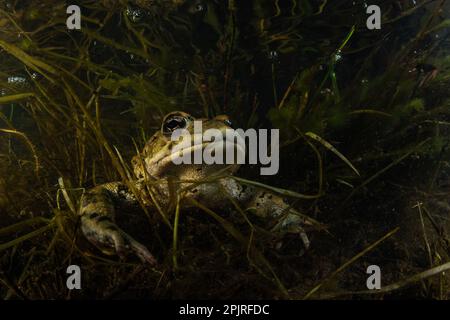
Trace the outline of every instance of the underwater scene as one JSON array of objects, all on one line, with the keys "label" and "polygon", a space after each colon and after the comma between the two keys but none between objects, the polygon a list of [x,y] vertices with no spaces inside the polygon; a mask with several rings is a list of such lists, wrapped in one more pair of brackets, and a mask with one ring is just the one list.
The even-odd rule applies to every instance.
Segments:
[{"label": "underwater scene", "polygon": [[353,300],[450,299],[450,0],[207,0],[0,0],[0,300],[133,299]]}]

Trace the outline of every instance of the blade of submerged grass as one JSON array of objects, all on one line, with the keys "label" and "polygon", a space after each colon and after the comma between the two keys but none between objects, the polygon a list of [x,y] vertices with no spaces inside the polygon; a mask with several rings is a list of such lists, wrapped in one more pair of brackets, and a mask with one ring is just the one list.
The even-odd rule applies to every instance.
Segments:
[{"label": "blade of submerged grass", "polygon": [[84,59],[77,58],[61,54],[58,53],[53,51],[46,48],[41,48],[43,49],[38,49],[41,54],[49,56],[48,58],[51,59],[57,59],[64,60],[70,62],[76,63],[80,65],[85,67],[90,70],[94,72],[98,72],[100,74],[107,74],[111,72],[111,69],[102,66],[91,62],[91,61]]},{"label": "blade of submerged grass", "polygon": [[285,93],[277,108],[280,109],[283,107],[291,92],[298,78],[298,73],[293,79],[291,82],[291,83],[285,92]]},{"label": "blade of submerged grass", "polygon": [[[11,281],[6,276],[2,270],[0,270],[0,284],[3,284],[8,290],[8,292],[11,292],[17,296],[18,297],[24,300],[29,300],[23,292]],[[7,300],[8,298],[8,294],[7,292],[7,296],[4,298],[2,299]]]},{"label": "blade of submerged grass", "polygon": [[354,189],[352,191],[349,195],[343,202],[344,205],[356,192],[357,192],[377,178],[384,173],[393,167],[398,164],[420,148],[421,147],[431,140],[431,138],[427,138],[409,151],[405,154],[391,163],[387,166],[370,177],[366,180],[360,185]]},{"label": "blade of submerged grass", "polygon": [[128,52],[145,59],[149,59],[149,60],[151,64],[157,67],[161,67],[154,61],[150,61],[152,57],[144,51],[140,49],[134,48],[121,44],[110,39],[102,36],[96,33],[89,30],[84,30],[84,33],[90,37],[107,45],[116,49],[121,50],[125,52]]},{"label": "blade of submerged grass", "polygon": [[[123,180],[133,193],[138,196],[137,198],[141,206],[145,213],[149,216],[146,208],[135,185],[131,182],[127,173],[126,167],[123,166],[123,164],[110,145],[102,132],[101,128],[93,118],[89,111],[89,107],[94,103],[100,88],[96,89],[87,103],[85,104],[81,101],[79,97],[75,92],[73,88],[63,79],[64,84],[68,94],[73,98],[76,104],[80,108],[84,115],[88,124],[92,130],[99,144],[105,149],[109,156],[115,168]],[[171,229],[173,228],[169,220],[165,215],[162,210],[158,210],[162,217],[164,221]],[[152,199],[156,204],[155,198],[150,189],[149,191],[150,195]]]},{"label": "blade of submerged grass", "polygon": [[255,228],[251,221],[249,219],[247,215],[237,202],[235,200],[223,186],[221,186],[221,189],[227,198],[233,205],[235,209],[239,212],[250,228],[250,236],[247,247],[247,258],[250,262],[250,254],[253,241]]},{"label": "blade of submerged grass", "polygon": [[378,116],[392,117],[392,115],[388,113],[376,110],[370,109],[357,109],[359,110],[355,110],[348,113],[351,115],[366,114],[367,114],[380,115]]},{"label": "blade of submerged grass", "polygon": [[1,12],[2,16],[6,16],[8,19],[17,30],[19,34],[27,39],[27,40],[32,41],[32,40],[29,35],[28,32],[25,32],[11,15],[6,11],[0,8],[0,14]]},{"label": "blade of submerged grass", "polygon": [[177,195],[176,207],[175,211],[175,215],[173,227],[173,247],[172,258],[174,270],[178,268],[177,256],[178,242],[178,231],[180,212],[180,197],[181,196]]},{"label": "blade of submerged grass", "polygon": [[0,40],[0,46],[7,52],[13,56],[32,69],[45,76],[49,81],[53,82],[53,79],[48,76],[47,73],[54,75],[58,74],[57,70],[53,68],[53,67],[42,61],[29,55],[19,48],[15,46],[4,41]]},{"label": "blade of submerged grass", "polygon": [[416,205],[413,206],[413,208],[417,208],[418,210],[420,221],[421,226],[424,240],[427,251],[429,261],[431,268],[433,265],[433,258],[432,256],[430,243],[428,239],[427,233],[423,216],[422,207],[423,204],[421,202],[417,201]]},{"label": "blade of submerged grass", "polygon": [[0,104],[4,104],[20,100],[26,99],[35,95],[32,93],[21,93],[19,94],[11,95],[0,97]]},{"label": "blade of submerged grass", "polygon": [[326,148],[332,152],[342,160],[359,176],[361,176],[359,172],[349,160],[331,144],[319,136],[314,133],[310,132],[306,132],[304,135],[320,143]]},{"label": "blade of submerged grass", "polygon": [[427,270],[417,274],[411,277],[383,287],[377,290],[350,291],[346,291],[342,292],[327,294],[321,297],[324,299],[329,299],[347,295],[373,295],[384,294],[404,288],[404,287],[423,280],[436,275],[441,274],[450,269],[450,262],[441,265]]},{"label": "blade of submerged grass", "polygon": [[381,238],[372,244],[356,255],[349,260],[323,280],[306,294],[303,299],[308,299],[314,294],[324,285],[334,278],[337,275],[344,270],[349,266],[368,252],[372,250],[380,244],[380,243],[389,238],[397,232],[400,228],[398,227],[393,230],[389,232]]},{"label": "blade of submerged grass", "polygon": [[[35,256],[36,252],[36,248],[32,248],[29,254],[28,260],[27,261],[17,281],[16,287],[17,289],[26,278],[28,274],[28,271]],[[9,300],[13,294],[17,294],[18,293],[14,291],[16,290],[9,290],[6,295],[5,299],[3,300]]]},{"label": "blade of submerged grass", "polygon": [[38,174],[39,172],[40,165],[35,146],[34,146],[26,135],[22,132],[12,129],[4,129],[0,128],[0,132],[2,132],[15,135],[23,139],[26,143],[26,144],[29,148],[33,156],[35,163],[35,173]]},{"label": "blade of submerged grass", "polygon": [[434,27],[428,30],[423,34],[426,35],[427,35],[431,33],[439,30],[445,28],[449,28],[450,26],[450,19],[446,19]]},{"label": "blade of submerged grass", "polygon": [[445,233],[442,233],[441,228],[427,208],[423,205],[422,209],[431,224],[432,225],[436,235],[439,239],[443,248],[446,252],[449,248],[449,242]]},{"label": "blade of submerged grass", "polygon": [[433,2],[437,0],[429,0],[421,3],[417,4],[413,7],[407,10],[402,12],[401,14],[396,17],[395,17],[390,20],[384,21],[383,24],[389,24],[397,21],[406,17],[410,16],[423,7],[424,7]]},{"label": "blade of submerged grass", "polygon": [[[247,247],[248,243],[246,239],[233,225],[223,218],[218,215],[213,211],[203,205],[194,199],[192,198],[187,199],[195,206],[199,208],[208,214],[218,222],[219,222],[224,229],[238,241]],[[285,287],[282,283],[269,263],[260,251],[255,248],[254,247],[253,251],[256,258],[264,265],[269,269],[271,274],[272,274],[273,280],[276,284],[285,297],[285,298],[290,299],[290,295]]]},{"label": "blade of submerged grass", "polygon": [[340,54],[343,49],[347,44],[353,35],[356,29],[354,24],[346,37],[337,50],[333,53],[329,62],[328,70],[326,74],[315,93],[311,100],[309,105],[313,106],[317,99],[319,94],[322,90],[325,84],[329,80],[331,80],[331,84],[333,88],[333,91],[335,95],[335,102],[339,104],[340,98],[340,94],[337,82],[335,71],[335,67],[337,60],[337,55]]},{"label": "blade of submerged grass", "polygon": [[305,140],[308,145],[313,151],[316,156],[317,160],[317,164],[318,168],[317,167],[318,175],[318,194],[323,194],[323,160],[321,155],[319,151],[314,144],[309,141],[310,140],[305,139]]},{"label": "blade of submerged grass", "polygon": [[[150,196],[151,199],[157,211],[160,215],[166,224],[172,231],[173,227],[164,211],[155,196],[155,193],[150,182],[157,182],[152,180],[152,178],[148,176],[148,174],[146,170],[144,170],[144,180],[146,183],[144,184],[145,188],[145,189]],[[143,161],[142,157],[137,157],[139,164],[141,167],[145,167]],[[136,151],[136,154],[139,154],[139,149],[136,144],[133,140]],[[143,208],[147,215],[149,215],[148,214],[144,205]]]},{"label": "blade of submerged grass", "polygon": [[255,186],[264,189],[271,191],[275,193],[290,197],[301,199],[316,199],[322,196],[321,194],[313,195],[308,195],[302,194],[289,190],[275,187],[271,186],[258,182],[234,176],[230,176],[230,178],[243,183],[244,184]]},{"label": "blade of submerged grass", "polygon": [[132,25],[129,19],[129,18],[125,12],[123,12],[123,20],[125,23],[125,25],[130,32],[135,36],[141,45],[144,50],[145,53],[149,52],[148,51],[147,46],[153,49],[157,49],[161,50],[163,49],[161,45],[158,45],[149,41],[146,37],[144,37],[142,32],[138,32]]},{"label": "blade of submerged grass", "polygon": [[57,197],[58,209],[60,209],[59,204],[59,193],[61,192],[66,202],[69,207],[70,211],[75,215],[77,214],[77,211],[68,193],[64,183],[64,179],[61,177],[59,177],[58,180],[59,188],[57,192]]},{"label": "blade of submerged grass", "polygon": [[27,227],[37,225],[35,224],[48,223],[52,220],[41,217],[36,217],[26,220],[27,221],[22,221],[17,223],[0,229],[0,236],[3,236],[22,230]]},{"label": "blade of submerged grass", "polygon": [[18,238],[6,243],[2,244],[0,244],[0,252],[9,248],[17,245],[27,240],[35,237],[53,228],[54,227],[53,222],[50,222],[49,224]]}]

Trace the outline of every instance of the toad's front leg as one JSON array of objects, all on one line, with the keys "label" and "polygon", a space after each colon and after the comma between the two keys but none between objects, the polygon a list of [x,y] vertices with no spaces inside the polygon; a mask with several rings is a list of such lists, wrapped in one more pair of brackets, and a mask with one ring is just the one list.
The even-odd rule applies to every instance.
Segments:
[{"label": "toad's front leg", "polygon": [[117,254],[121,257],[125,256],[129,253],[134,253],[144,262],[154,265],[157,263],[156,260],[146,247],[135,240],[129,235],[119,228],[115,222],[115,207],[119,201],[133,201],[128,197],[124,197],[124,190],[128,189],[120,183],[108,183],[110,184],[101,185],[94,188],[83,194],[79,213],[81,217],[81,229],[86,238],[99,249],[106,254]]}]

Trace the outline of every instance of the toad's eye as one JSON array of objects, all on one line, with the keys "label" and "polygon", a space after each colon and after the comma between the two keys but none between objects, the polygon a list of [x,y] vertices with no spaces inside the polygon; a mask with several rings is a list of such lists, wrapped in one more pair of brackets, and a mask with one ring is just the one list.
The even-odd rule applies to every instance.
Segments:
[{"label": "toad's eye", "polygon": [[166,119],[166,120],[163,125],[162,129],[164,134],[170,134],[174,131],[178,129],[183,129],[187,127],[187,120],[185,117],[177,116],[173,116]]}]

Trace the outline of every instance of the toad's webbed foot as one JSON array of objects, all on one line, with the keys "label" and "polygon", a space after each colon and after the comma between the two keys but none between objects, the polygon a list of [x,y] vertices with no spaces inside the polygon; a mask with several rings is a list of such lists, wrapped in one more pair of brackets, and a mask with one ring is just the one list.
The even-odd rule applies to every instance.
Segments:
[{"label": "toad's webbed foot", "polygon": [[303,243],[304,249],[308,249],[310,245],[310,241],[303,227],[303,225],[309,224],[298,212],[293,209],[279,196],[266,191],[258,191],[250,203],[249,209],[257,216],[268,218],[278,219],[278,223],[271,230],[282,235],[289,234],[294,234],[299,236]]},{"label": "toad's webbed foot", "polygon": [[157,263],[156,260],[146,247],[135,240],[129,235],[118,227],[114,221],[115,213],[115,205],[118,200],[123,200],[130,201],[129,197],[124,198],[123,191],[123,187],[119,184],[106,184],[108,185],[99,186],[85,193],[82,198],[80,211],[81,219],[81,228],[83,233],[89,241],[106,254],[117,254],[122,258],[131,253],[135,254],[144,262],[154,265]]},{"label": "toad's webbed foot", "polygon": [[283,234],[294,234],[299,236],[303,243],[305,250],[309,249],[310,245],[310,241],[303,227],[304,224],[306,224],[306,221],[300,217],[296,211],[288,207],[286,216],[282,217],[280,222],[277,224],[275,226],[272,230],[276,232],[280,232]]}]

